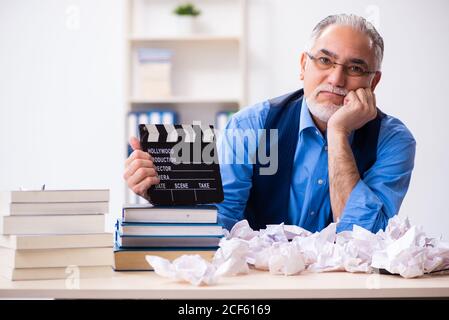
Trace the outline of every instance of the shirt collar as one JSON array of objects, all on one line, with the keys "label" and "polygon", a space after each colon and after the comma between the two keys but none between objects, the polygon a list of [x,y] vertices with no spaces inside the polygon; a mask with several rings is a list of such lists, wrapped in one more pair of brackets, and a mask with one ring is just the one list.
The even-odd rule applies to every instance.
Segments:
[{"label": "shirt collar", "polygon": [[304,130],[308,128],[314,128],[317,130],[316,126],[311,116],[306,100],[305,96],[302,100],[302,103],[300,115],[299,131],[300,133]]}]

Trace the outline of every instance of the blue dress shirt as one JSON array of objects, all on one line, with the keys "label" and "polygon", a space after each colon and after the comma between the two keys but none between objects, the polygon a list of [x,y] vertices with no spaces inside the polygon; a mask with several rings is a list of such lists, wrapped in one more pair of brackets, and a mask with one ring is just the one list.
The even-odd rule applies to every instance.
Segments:
[{"label": "blue dress shirt", "polygon": [[[382,121],[379,133],[376,163],[361,178],[352,191],[337,226],[337,231],[352,230],[352,226],[356,224],[374,232],[385,228],[390,218],[397,214],[408,188],[414,164],[416,142],[410,132],[400,120],[387,115]],[[303,99],[300,117],[299,134],[294,160],[288,214],[290,222],[313,232],[319,231],[327,226],[328,221],[332,221],[329,192],[327,140],[321,133],[314,123],[307,106],[306,99]],[[220,136],[218,147],[220,162],[220,168],[224,192],[224,201],[218,205],[219,221],[224,227],[230,230],[235,223],[244,218],[244,212],[252,184],[253,164],[248,161],[239,161],[245,163],[230,163],[229,159],[236,157],[233,141],[236,135],[230,133],[236,130],[259,132],[264,126],[270,106],[269,101],[265,101],[241,110],[233,116]],[[251,155],[254,151],[245,144],[245,152]],[[349,142],[353,141],[350,135]]]}]

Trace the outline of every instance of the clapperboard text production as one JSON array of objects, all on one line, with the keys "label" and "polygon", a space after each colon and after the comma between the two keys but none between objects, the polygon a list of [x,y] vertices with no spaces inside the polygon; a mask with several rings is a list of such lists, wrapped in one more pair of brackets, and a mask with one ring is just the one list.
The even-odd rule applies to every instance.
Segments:
[{"label": "clapperboard text production", "polygon": [[213,126],[189,125],[176,125],[140,124],[139,128],[142,150],[146,151],[152,155],[161,183],[150,188],[149,193],[151,203],[155,205],[189,205],[211,203],[218,203],[223,201],[223,191],[216,150],[216,141]]}]

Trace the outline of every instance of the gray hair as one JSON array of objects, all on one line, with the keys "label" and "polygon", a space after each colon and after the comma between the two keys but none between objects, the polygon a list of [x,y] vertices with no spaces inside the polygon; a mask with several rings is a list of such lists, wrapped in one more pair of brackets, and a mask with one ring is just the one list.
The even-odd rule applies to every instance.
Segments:
[{"label": "gray hair", "polygon": [[321,35],[324,30],[331,25],[342,25],[349,26],[357,30],[362,32],[368,36],[372,42],[374,50],[376,63],[376,68],[380,71],[383,58],[384,48],[384,43],[383,39],[373,25],[363,17],[352,14],[340,14],[336,15],[331,15],[325,18],[318,23],[313,30],[308,44],[306,48],[308,51],[312,48],[316,41]]}]

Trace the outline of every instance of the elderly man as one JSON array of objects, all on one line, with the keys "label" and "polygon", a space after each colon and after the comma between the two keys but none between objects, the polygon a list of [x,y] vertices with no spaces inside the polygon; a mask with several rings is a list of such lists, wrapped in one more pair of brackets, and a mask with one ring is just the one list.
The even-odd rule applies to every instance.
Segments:
[{"label": "elderly man", "polygon": [[[397,214],[408,188],[414,164],[415,140],[403,123],[377,109],[374,91],[381,78],[381,66],[384,47],[383,40],[374,27],[362,17],[342,14],[327,17],[314,28],[307,50],[300,57],[300,77],[304,84],[303,89],[245,108],[233,116],[227,126],[228,131],[249,130],[256,132],[261,129],[271,130],[276,128],[278,135],[278,164],[275,174],[263,175],[259,170],[262,166],[258,159],[253,163],[224,163],[220,165],[225,198],[218,206],[220,222],[229,230],[238,220],[247,219],[254,229],[264,228],[268,224],[284,223],[297,225],[314,232],[322,229],[332,222],[338,222],[337,231],[350,230],[356,224],[374,232],[385,228],[389,219]],[[129,186],[143,196],[149,186],[158,182],[156,173],[148,155],[137,153],[129,157],[125,174]],[[221,141],[221,149],[232,150],[234,136],[225,132]],[[148,168],[138,174],[136,161]],[[138,148],[138,141],[132,141],[132,145]]]}]

